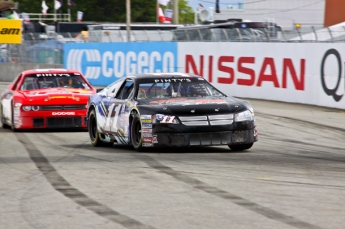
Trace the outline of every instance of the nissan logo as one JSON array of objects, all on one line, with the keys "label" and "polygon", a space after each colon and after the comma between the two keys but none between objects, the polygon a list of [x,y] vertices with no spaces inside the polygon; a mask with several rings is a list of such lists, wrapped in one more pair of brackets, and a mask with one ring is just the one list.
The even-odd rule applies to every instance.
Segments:
[{"label": "nissan logo", "polygon": [[[324,55],[321,64],[321,81],[323,89],[328,96],[332,96],[335,101],[337,102],[341,100],[343,96],[343,93],[342,95],[338,95],[337,92],[339,88],[341,80],[342,70],[342,62],[341,57],[339,53],[336,49],[329,49]],[[329,88],[326,84],[325,79],[325,64],[326,60],[330,55],[334,55],[336,57],[338,64],[338,77],[336,85],[333,89],[333,87]]]}]

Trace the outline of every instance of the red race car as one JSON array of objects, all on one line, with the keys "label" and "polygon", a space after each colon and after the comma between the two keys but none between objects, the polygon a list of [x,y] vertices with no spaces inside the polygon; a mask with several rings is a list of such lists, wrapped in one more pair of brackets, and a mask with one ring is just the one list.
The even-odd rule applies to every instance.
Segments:
[{"label": "red race car", "polygon": [[23,129],[62,128],[87,128],[86,114],[87,108],[86,106],[90,95],[96,93],[96,90],[80,72],[74,70],[60,69],[35,69],[21,72],[17,78],[2,92],[0,104],[0,118],[3,127],[10,127],[14,130]]}]

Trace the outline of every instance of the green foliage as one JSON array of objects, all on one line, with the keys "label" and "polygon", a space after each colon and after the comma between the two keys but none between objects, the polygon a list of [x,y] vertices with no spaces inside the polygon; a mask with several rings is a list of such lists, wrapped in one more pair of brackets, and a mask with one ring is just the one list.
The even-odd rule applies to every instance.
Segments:
[{"label": "green foliage", "polygon": [[[81,11],[84,13],[83,17],[83,21],[103,22],[118,23],[126,23],[126,0],[72,0],[77,6],[70,9],[71,13],[72,21],[77,21],[77,11]],[[156,22],[157,14],[157,0],[131,0],[131,21],[136,23],[145,22]],[[188,4],[188,0],[179,0],[179,23],[194,23],[194,16],[193,9]],[[19,8],[20,12],[33,13],[42,13],[42,0],[14,0],[19,3]],[[55,0],[46,0],[46,4],[49,8],[47,13],[54,13],[54,4]],[[58,13],[68,13],[68,9],[67,0],[60,0],[63,1],[61,11]],[[170,2],[169,8],[172,9],[172,5]]]}]

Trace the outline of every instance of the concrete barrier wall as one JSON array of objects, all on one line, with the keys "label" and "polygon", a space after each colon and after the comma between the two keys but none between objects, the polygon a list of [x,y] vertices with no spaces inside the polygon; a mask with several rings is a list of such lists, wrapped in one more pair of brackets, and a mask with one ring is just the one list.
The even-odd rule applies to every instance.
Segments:
[{"label": "concrete barrier wall", "polygon": [[17,77],[20,73],[21,72],[25,70],[43,68],[62,68],[63,66],[59,64],[55,65],[51,64],[32,64],[12,63],[0,63],[0,81],[3,82],[11,82],[13,81],[15,77]]}]

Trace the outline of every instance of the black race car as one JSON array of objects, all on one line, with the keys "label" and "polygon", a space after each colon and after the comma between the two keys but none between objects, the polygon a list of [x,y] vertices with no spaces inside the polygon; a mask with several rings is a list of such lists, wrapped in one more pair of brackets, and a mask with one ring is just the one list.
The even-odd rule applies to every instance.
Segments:
[{"label": "black race car", "polygon": [[147,147],[176,147],[228,145],[233,150],[245,150],[251,148],[258,139],[253,109],[248,101],[243,100],[228,96],[218,90],[203,78],[193,74],[179,73],[152,73],[150,74],[140,74],[121,78],[90,97],[88,103],[88,130],[92,146],[111,145],[115,142],[119,144],[131,145],[139,151]]}]

